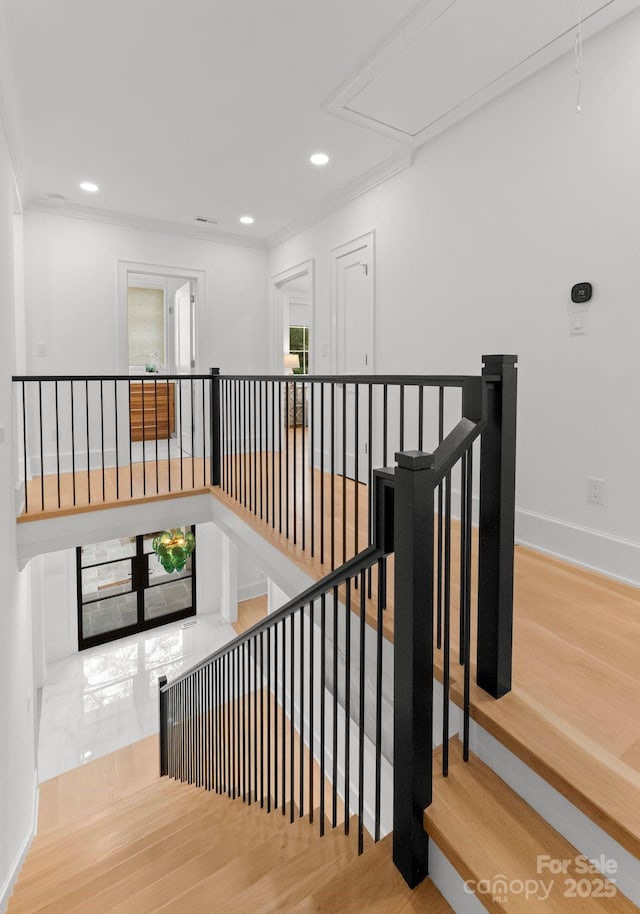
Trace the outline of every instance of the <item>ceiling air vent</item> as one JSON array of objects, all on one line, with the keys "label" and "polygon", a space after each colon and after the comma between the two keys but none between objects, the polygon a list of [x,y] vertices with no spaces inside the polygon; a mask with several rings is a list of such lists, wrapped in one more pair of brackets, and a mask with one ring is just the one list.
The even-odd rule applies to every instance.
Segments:
[{"label": "ceiling air vent", "polygon": [[197,216],[193,218],[195,222],[214,225],[218,225],[221,220],[211,217],[207,217]]}]

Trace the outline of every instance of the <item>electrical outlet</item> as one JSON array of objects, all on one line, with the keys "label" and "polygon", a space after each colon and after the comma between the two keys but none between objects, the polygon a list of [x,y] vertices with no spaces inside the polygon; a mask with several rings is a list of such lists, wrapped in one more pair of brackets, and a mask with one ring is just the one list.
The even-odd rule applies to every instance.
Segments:
[{"label": "electrical outlet", "polygon": [[606,484],[604,480],[595,478],[587,478],[587,501],[592,504],[603,505],[605,504],[606,489]]}]

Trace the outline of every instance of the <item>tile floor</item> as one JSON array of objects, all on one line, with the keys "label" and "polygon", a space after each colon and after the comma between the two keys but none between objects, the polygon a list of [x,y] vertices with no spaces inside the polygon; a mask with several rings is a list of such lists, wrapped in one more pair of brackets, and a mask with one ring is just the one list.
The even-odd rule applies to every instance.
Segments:
[{"label": "tile floor", "polygon": [[197,617],[197,624],[186,628],[179,622],[81,652],[51,664],[43,691],[39,743],[39,780],[43,781],[152,734],[158,730],[158,678],[162,675],[173,678],[235,637],[233,628],[216,617],[207,615]]}]

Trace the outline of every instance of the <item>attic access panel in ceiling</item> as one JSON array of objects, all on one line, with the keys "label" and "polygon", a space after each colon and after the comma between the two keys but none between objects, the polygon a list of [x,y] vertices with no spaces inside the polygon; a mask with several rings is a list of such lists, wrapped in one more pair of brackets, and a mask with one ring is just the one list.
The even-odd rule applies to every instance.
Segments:
[{"label": "attic access panel in ceiling", "polygon": [[[473,0],[427,0],[382,49],[329,103],[329,109],[359,123],[417,145],[568,50],[575,39],[578,15],[578,0]],[[583,31],[586,37],[639,5],[638,0],[582,0]]]}]

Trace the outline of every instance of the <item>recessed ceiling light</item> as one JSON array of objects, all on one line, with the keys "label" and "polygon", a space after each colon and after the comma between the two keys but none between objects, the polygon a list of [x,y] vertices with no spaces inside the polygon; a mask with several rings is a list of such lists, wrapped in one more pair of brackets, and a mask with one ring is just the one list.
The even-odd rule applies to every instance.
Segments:
[{"label": "recessed ceiling light", "polygon": [[84,192],[94,193],[98,191],[99,189],[98,185],[92,182],[87,181],[80,183],[80,187]]},{"label": "recessed ceiling light", "polygon": [[254,219],[252,216],[248,215],[243,215],[245,216],[240,217],[240,221],[242,224],[249,225],[254,223]]},{"label": "recessed ceiling light", "polygon": [[329,162],[329,156],[325,153],[318,152],[311,155],[310,157],[310,161],[312,164],[320,166],[325,165]]}]

